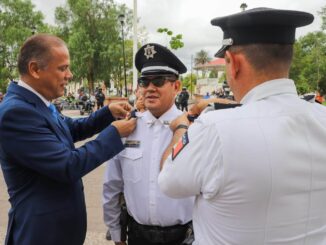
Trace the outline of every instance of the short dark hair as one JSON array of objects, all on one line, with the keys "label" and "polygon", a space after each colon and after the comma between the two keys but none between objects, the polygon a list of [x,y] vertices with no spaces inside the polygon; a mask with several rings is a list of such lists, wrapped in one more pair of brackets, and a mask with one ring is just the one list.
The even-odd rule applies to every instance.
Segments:
[{"label": "short dark hair", "polygon": [[65,42],[61,39],[53,35],[47,34],[37,34],[28,38],[21,47],[20,52],[18,58],[18,70],[21,75],[28,73],[28,65],[31,60],[36,60],[41,69],[45,68],[51,58],[51,48],[61,46],[66,46]]},{"label": "short dark hair", "polygon": [[292,61],[293,53],[293,45],[291,44],[249,44],[247,45],[239,45],[230,47],[230,52],[239,52],[243,53],[255,70],[260,71],[272,71],[276,69],[289,69]]}]

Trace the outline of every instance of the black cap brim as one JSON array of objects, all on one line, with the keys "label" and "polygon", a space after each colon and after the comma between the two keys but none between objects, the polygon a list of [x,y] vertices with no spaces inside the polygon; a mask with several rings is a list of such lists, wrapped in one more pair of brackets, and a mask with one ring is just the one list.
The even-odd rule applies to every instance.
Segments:
[{"label": "black cap brim", "polygon": [[224,45],[226,46],[221,46],[223,47],[219,49],[215,55],[215,57],[220,58],[224,58],[226,50],[231,46]]}]

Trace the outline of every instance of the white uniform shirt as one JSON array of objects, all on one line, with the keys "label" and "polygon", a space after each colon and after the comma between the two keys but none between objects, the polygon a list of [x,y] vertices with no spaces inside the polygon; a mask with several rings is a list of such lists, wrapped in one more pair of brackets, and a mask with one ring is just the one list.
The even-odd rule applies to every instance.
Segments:
[{"label": "white uniform shirt", "polygon": [[188,130],[189,142],[173,161],[170,156],[166,161],[158,181],[162,191],[172,197],[185,197],[197,194],[194,209],[193,220],[196,242],[193,244],[202,245],[235,244],[243,245],[284,244],[290,245],[306,244],[321,245],[326,244],[326,107],[299,99],[293,81],[288,79],[279,79],[266,82],[252,89],[242,100],[243,106],[232,109],[209,112],[201,116]]},{"label": "white uniform shirt", "polygon": [[140,224],[148,225],[169,226],[180,224],[184,224],[190,221],[192,217],[192,210],[194,202],[194,197],[190,197],[179,199],[173,199],[167,196],[160,191],[157,181],[160,170],[160,162],[163,153],[171,141],[172,136],[172,132],[169,127],[169,123],[179,115],[183,113],[174,106],[157,120],[148,110],[138,116],[136,130],[126,138],[126,144],[137,144],[132,147],[127,147],[121,153],[108,162],[105,177],[103,194],[104,200],[104,220],[111,233],[113,241],[120,241],[120,227],[119,222],[120,208],[118,204],[119,200],[119,193],[124,192],[129,214]]}]

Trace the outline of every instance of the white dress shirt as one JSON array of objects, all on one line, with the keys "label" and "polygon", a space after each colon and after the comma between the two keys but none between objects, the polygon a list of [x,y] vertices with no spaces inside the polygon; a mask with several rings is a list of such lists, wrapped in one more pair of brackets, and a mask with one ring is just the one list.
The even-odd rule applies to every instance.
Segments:
[{"label": "white dress shirt", "polygon": [[326,107],[299,99],[293,81],[288,79],[279,79],[266,82],[252,89],[242,100],[243,106],[232,109],[209,112],[199,117],[188,131],[189,142],[173,161],[170,156],[166,161],[158,180],[161,190],[169,196],[179,198],[196,195],[193,219],[196,240],[194,244],[205,245],[233,244],[246,245],[278,244],[295,245],[301,244],[322,245],[326,243]]},{"label": "white dress shirt", "polygon": [[16,83],[20,86],[23,87],[36,95],[45,103],[46,107],[49,107],[50,103],[50,102],[43,97],[43,96],[30,86],[28,84],[21,80],[20,80]]},{"label": "white dress shirt", "polygon": [[119,193],[124,192],[129,214],[139,223],[146,225],[169,226],[180,224],[184,224],[191,221],[194,198],[190,197],[178,199],[172,199],[161,192],[158,186],[157,180],[160,170],[160,162],[163,153],[170,142],[172,137],[172,132],[169,127],[169,123],[175,118],[182,113],[174,104],[167,112],[157,119],[149,111],[139,114],[137,121],[137,126],[134,132],[125,139],[126,148],[119,154],[108,162],[105,177],[103,193],[104,201],[104,220],[111,233],[113,241],[120,241],[120,232],[119,217],[120,213],[119,198]]}]

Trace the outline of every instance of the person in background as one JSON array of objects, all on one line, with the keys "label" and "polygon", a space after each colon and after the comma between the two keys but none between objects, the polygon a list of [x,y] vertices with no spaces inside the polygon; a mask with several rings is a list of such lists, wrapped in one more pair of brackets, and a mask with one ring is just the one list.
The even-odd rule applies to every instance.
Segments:
[{"label": "person in background", "polygon": [[[172,132],[169,127],[170,122],[182,113],[174,104],[175,95],[179,91],[181,83],[178,79],[179,75],[186,72],[186,67],[170,50],[156,43],[149,43],[139,49],[135,58],[135,64],[141,76],[138,80],[138,86],[143,97],[146,111],[137,114],[137,129],[125,139],[125,150],[108,162],[103,187],[103,201],[104,220],[116,245],[126,244],[125,238],[126,228],[123,224],[127,224],[128,245],[178,245],[182,243],[190,229],[193,203],[194,199],[190,197],[176,200],[168,197],[159,190],[157,180],[161,156],[172,138]],[[123,191],[129,217],[127,223],[125,218],[127,214],[121,213],[120,204],[120,196]]]},{"label": "person in background", "polygon": [[210,95],[208,91],[204,97],[203,95],[203,99],[209,99],[210,97]]},{"label": "person in background", "polygon": [[102,93],[102,88],[98,88],[98,90],[95,95],[96,100],[97,104],[97,109],[99,109],[103,107],[104,106],[105,96],[103,92]]},{"label": "person in background", "polygon": [[237,108],[212,111],[201,115],[188,129],[179,129],[190,124],[185,114],[172,121],[171,127],[174,131],[174,136],[162,159],[162,169],[158,181],[162,192],[171,197],[182,198],[196,195],[193,218],[196,245],[237,244],[326,244],[326,215],[325,211],[326,201],[326,108],[316,103],[310,103],[299,98],[294,82],[289,77],[296,28],[310,24],[314,17],[306,12],[265,8],[257,8],[231,15],[213,19],[212,24],[221,27],[224,33],[223,47],[217,52],[216,57],[225,57],[227,81],[236,101],[243,105]]},{"label": "person in background", "polygon": [[[3,174],[8,190],[10,205],[8,227],[5,243],[7,245],[36,244],[59,245],[83,245],[86,234],[86,212],[83,183],[81,178],[104,162],[125,149],[120,137],[125,137],[133,131],[136,125],[136,119],[114,121],[118,117],[126,117],[132,107],[126,103],[111,104],[94,113],[90,117],[81,119],[73,119],[61,116],[51,102],[64,94],[64,89],[73,76],[70,70],[69,52],[64,41],[55,36],[46,34],[37,34],[27,39],[21,48],[18,59],[19,81],[10,83],[5,99],[0,105],[0,161]],[[75,148],[74,143],[88,138],[98,133],[97,138],[86,143],[79,148]]]},{"label": "person in background", "polygon": [[183,87],[181,93],[180,91],[179,98],[180,96],[179,100],[181,107],[181,111],[188,111],[188,106],[189,94],[186,87]]}]

